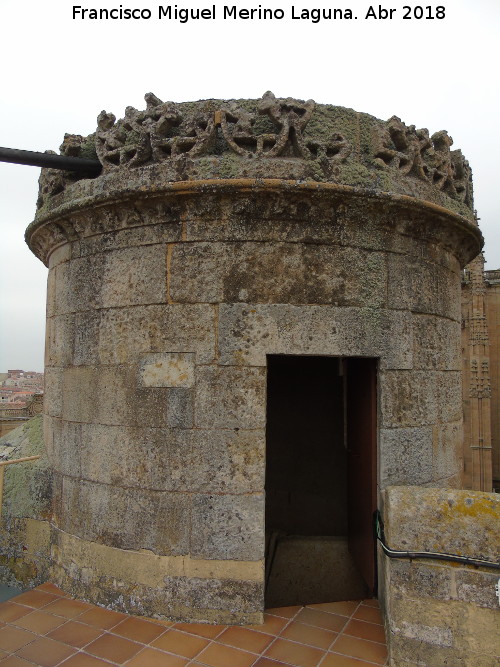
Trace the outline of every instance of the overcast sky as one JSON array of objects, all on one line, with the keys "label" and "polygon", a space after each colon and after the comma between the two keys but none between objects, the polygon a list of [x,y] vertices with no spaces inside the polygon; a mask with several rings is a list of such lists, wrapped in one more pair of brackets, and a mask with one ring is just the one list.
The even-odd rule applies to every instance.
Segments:
[{"label": "overcast sky", "polygon": [[[419,8],[415,3],[390,1],[380,7],[396,9],[392,20],[365,18],[372,5],[377,14],[379,5],[359,0],[289,2],[285,0],[261,1],[261,8],[283,9],[283,20],[223,20],[224,2],[216,2],[216,19],[185,22],[157,18],[159,6],[169,6],[160,0],[124,0],[120,2],[76,0],[81,8],[129,8],[150,9],[150,20],[73,20],[73,4],[67,0],[0,0],[0,146],[40,151],[58,149],[65,132],[87,135],[95,130],[97,115],[103,108],[121,118],[127,105],[145,109],[143,95],[151,91],[162,99],[177,102],[210,98],[258,98],[269,89],[279,97],[292,97],[354,108],[385,120],[397,114],[405,123],[428,128],[431,134],[445,128],[473,166],[475,203],[486,243],[487,268],[500,268],[498,160],[500,156],[499,107],[500,0],[445,0],[443,5],[423,5],[424,16],[445,14],[444,18],[403,19],[404,7]],[[24,244],[24,230],[34,217],[39,168],[0,163],[0,373],[8,368],[43,371],[46,269]],[[303,9],[324,8],[350,9],[357,19],[323,20],[292,19],[292,5],[299,16]],[[213,0],[177,2],[178,8],[212,8]],[[259,2],[228,0],[227,5],[243,9],[259,8]]]}]

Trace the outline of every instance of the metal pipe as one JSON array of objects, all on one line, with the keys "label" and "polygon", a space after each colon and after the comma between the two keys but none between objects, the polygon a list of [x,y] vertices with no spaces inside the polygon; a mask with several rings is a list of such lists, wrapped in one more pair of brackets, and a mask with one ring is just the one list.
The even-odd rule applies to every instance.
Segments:
[{"label": "metal pipe", "polygon": [[431,559],[448,561],[472,565],[478,567],[485,567],[500,570],[500,562],[490,561],[485,559],[475,558],[454,554],[435,552],[423,552],[401,551],[390,548],[385,541],[383,522],[380,515],[380,510],[375,511],[375,530],[376,538],[379,542],[385,554],[390,558],[409,559]]},{"label": "metal pipe", "polygon": [[91,176],[97,176],[101,173],[102,167],[101,163],[97,160],[93,160],[69,156],[15,149],[0,147],[0,161],[4,162],[28,165],[62,170],[71,171]]}]

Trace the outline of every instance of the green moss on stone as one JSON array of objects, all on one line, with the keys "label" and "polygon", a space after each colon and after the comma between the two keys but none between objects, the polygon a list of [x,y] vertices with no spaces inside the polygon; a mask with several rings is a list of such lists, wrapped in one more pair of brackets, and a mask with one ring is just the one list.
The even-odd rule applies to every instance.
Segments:
[{"label": "green moss on stone", "polygon": [[[44,517],[50,512],[52,484],[52,472],[44,449],[43,436],[43,415],[38,415],[0,439],[0,447],[8,460],[38,455],[42,456],[38,460],[19,463],[6,466],[4,482],[3,510],[5,515],[12,517],[20,517],[39,518]],[[6,448],[7,444],[11,444],[10,448]]]}]

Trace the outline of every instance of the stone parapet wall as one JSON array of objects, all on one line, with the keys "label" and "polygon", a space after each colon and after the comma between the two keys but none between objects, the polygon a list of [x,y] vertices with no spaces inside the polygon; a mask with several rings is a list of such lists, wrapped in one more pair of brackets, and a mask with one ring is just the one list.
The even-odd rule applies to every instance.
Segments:
[{"label": "stone parapet wall", "polygon": [[[499,602],[495,594],[495,587],[500,575],[499,570],[431,559],[391,559],[381,554],[383,566],[381,573],[384,579],[384,608],[386,619],[386,631],[391,665],[398,667],[454,665],[452,667],[495,667],[500,659],[500,646],[499,642],[500,616]],[[468,491],[428,489],[413,487],[389,487],[384,493],[384,518],[387,542],[392,549],[404,551],[421,551],[450,553],[498,562],[500,550],[500,498],[495,494]]]}]

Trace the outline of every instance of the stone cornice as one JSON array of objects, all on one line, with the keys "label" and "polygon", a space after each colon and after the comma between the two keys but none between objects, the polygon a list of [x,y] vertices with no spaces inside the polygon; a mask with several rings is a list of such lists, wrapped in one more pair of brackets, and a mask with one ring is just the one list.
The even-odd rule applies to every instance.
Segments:
[{"label": "stone cornice", "polygon": [[[263,219],[274,217],[292,219],[323,218],[317,215],[318,210],[332,210],[341,207],[355,208],[360,216],[367,215],[391,230],[441,245],[454,254],[463,266],[480,251],[483,241],[479,228],[466,218],[439,205],[406,195],[382,192],[338,184],[272,179],[210,179],[199,181],[166,182],[162,179],[147,179],[155,174],[149,169],[145,169],[136,187],[123,187],[123,181],[112,174],[107,176],[107,188],[97,187],[99,179],[85,181],[85,189],[78,198],[66,198],[49,212],[42,212],[26,231],[26,241],[34,253],[47,265],[51,253],[61,245],[86,237],[124,229],[179,220],[181,206],[197,205],[197,214],[209,220],[214,217],[212,202],[214,197],[227,207],[246,211],[246,215],[251,215],[245,202],[249,198],[266,206],[257,213]],[[310,206],[306,213],[299,203],[306,200]]]}]

